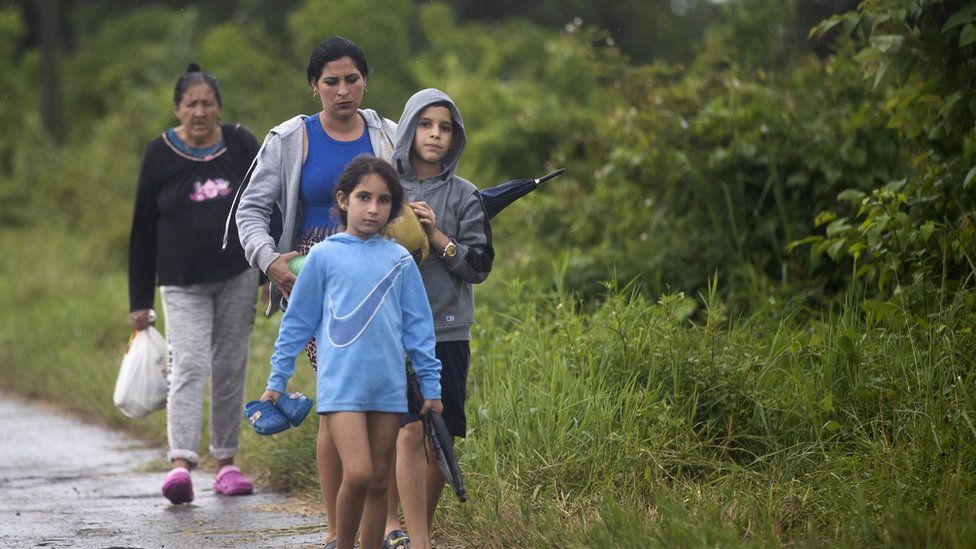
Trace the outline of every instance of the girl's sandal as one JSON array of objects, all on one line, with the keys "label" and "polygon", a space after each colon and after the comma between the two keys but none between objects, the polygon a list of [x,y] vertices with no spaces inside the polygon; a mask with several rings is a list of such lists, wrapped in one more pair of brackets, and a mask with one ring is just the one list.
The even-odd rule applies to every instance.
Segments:
[{"label": "girl's sandal", "polygon": [[299,392],[295,392],[279,397],[276,405],[279,410],[293,427],[299,426],[304,420],[309,413],[313,404],[311,399]]},{"label": "girl's sandal", "polygon": [[243,412],[244,416],[252,425],[256,433],[260,435],[269,435],[279,433],[290,428],[289,422],[272,400],[262,401],[254,400],[245,404]]}]

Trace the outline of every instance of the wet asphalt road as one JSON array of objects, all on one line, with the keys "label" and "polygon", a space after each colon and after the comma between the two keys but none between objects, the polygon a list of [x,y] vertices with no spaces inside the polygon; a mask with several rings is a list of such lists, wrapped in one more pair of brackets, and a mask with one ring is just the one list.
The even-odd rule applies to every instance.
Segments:
[{"label": "wet asphalt road", "polygon": [[0,547],[122,547],[161,548],[208,547],[321,547],[324,536],[324,518],[288,513],[284,496],[260,491],[253,496],[231,497],[216,495],[211,488],[212,471],[193,471],[196,500],[190,505],[172,506],[159,494],[164,472],[137,472],[165,459],[161,449],[147,449],[137,440],[101,427],[89,425],[41,406],[25,403],[0,393]]}]

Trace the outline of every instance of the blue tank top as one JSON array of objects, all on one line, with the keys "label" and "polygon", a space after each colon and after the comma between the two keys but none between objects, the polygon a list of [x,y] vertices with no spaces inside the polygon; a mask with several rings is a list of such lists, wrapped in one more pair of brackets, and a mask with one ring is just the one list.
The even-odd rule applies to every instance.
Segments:
[{"label": "blue tank top", "polygon": [[301,172],[300,196],[303,214],[302,235],[307,236],[314,232],[328,234],[335,233],[340,223],[332,211],[334,203],[333,195],[339,176],[350,161],[361,154],[374,155],[368,130],[364,130],[362,136],[352,141],[338,141],[328,136],[321,124],[318,114],[305,118],[305,127],[309,141],[308,153]]}]

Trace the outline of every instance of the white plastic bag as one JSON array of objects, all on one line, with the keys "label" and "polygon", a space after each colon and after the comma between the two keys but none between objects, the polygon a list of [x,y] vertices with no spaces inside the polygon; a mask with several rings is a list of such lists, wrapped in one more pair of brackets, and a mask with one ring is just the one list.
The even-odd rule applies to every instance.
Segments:
[{"label": "white plastic bag", "polygon": [[122,361],[112,400],[122,413],[133,418],[142,418],[152,412],[165,407],[168,389],[167,376],[167,349],[165,339],[152,325],[146,329],[135,333]]}]

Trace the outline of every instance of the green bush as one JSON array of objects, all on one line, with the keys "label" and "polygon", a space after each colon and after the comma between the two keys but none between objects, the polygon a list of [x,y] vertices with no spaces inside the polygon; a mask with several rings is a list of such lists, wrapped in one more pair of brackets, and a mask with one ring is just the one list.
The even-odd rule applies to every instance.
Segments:
[{"label": "green bush", "polygon": [[22,15],[17,8],[0,8],[0,87],[3,91],[0,100],[0,125],[9,130],[0,135],[0,228],[16,227],[34,224],[42,220],[36,217],[41,202],[52,190],[52,179],[58,167],[58,153],[55,145],[43,128],[39,113],[39,96],[32,87],[38,73],[39,55],[35,52],[18,52],[18,43],[24,39],[27,30],[22,21]]},{"label": "green bush", "polygon": [[858,10],[826,21],[813,31],[821,36],[841,28],[841,37],[851,39],[857,50],[856,58],[872,85],[886,94],[882,111],[887,125],[899,133],[902,154],[911,159],[908,172],[867,189],[848,189],[837,195],[837,203],[817,217],[817,225],[825,226],[823,237],[811,238],[813,255],[826,253],[836,260],[848,255],[857,262],[857,274],[871,280],[883,295],[939,276],[952,286],[970,278],[974,269],[974,246],[976,239],[971,215],[976,204],[976,128],[972,123],[976,113],[976,9],[971,2],[922,0],[898,3],[870,0],[863,2]]},{"label": "green bush", "polygon": [[585,159],[604,159],[589,179],[558,187],[562,196],[542,204],[542,212],[536,214],[536,239],[550,249],[572,248],[571,286],[593,290],[597,281],[613,275],[619,280],[638,279],[656,295],[671,289],[694,292],[704,288],[708,276],[717,271],[727,273],[729,286],[754,287],[756,277],[804,284],[822,277],[835,286],[844,280],[848,270],[789,254],[787,245],[810,234],[816,213],[832,204],[838,191],[851,186],[866,189],[901,172],[898,143],[877,112],[878,100],[856,76],[857,66],[842,54],[829,61],[803,57],[783,72],[743,71],[722,57],[704,58],[687,72],[660,66],[628,70],[623,78],[632,84],[626,94],[632,108],[614,111],[591,138]]}]

